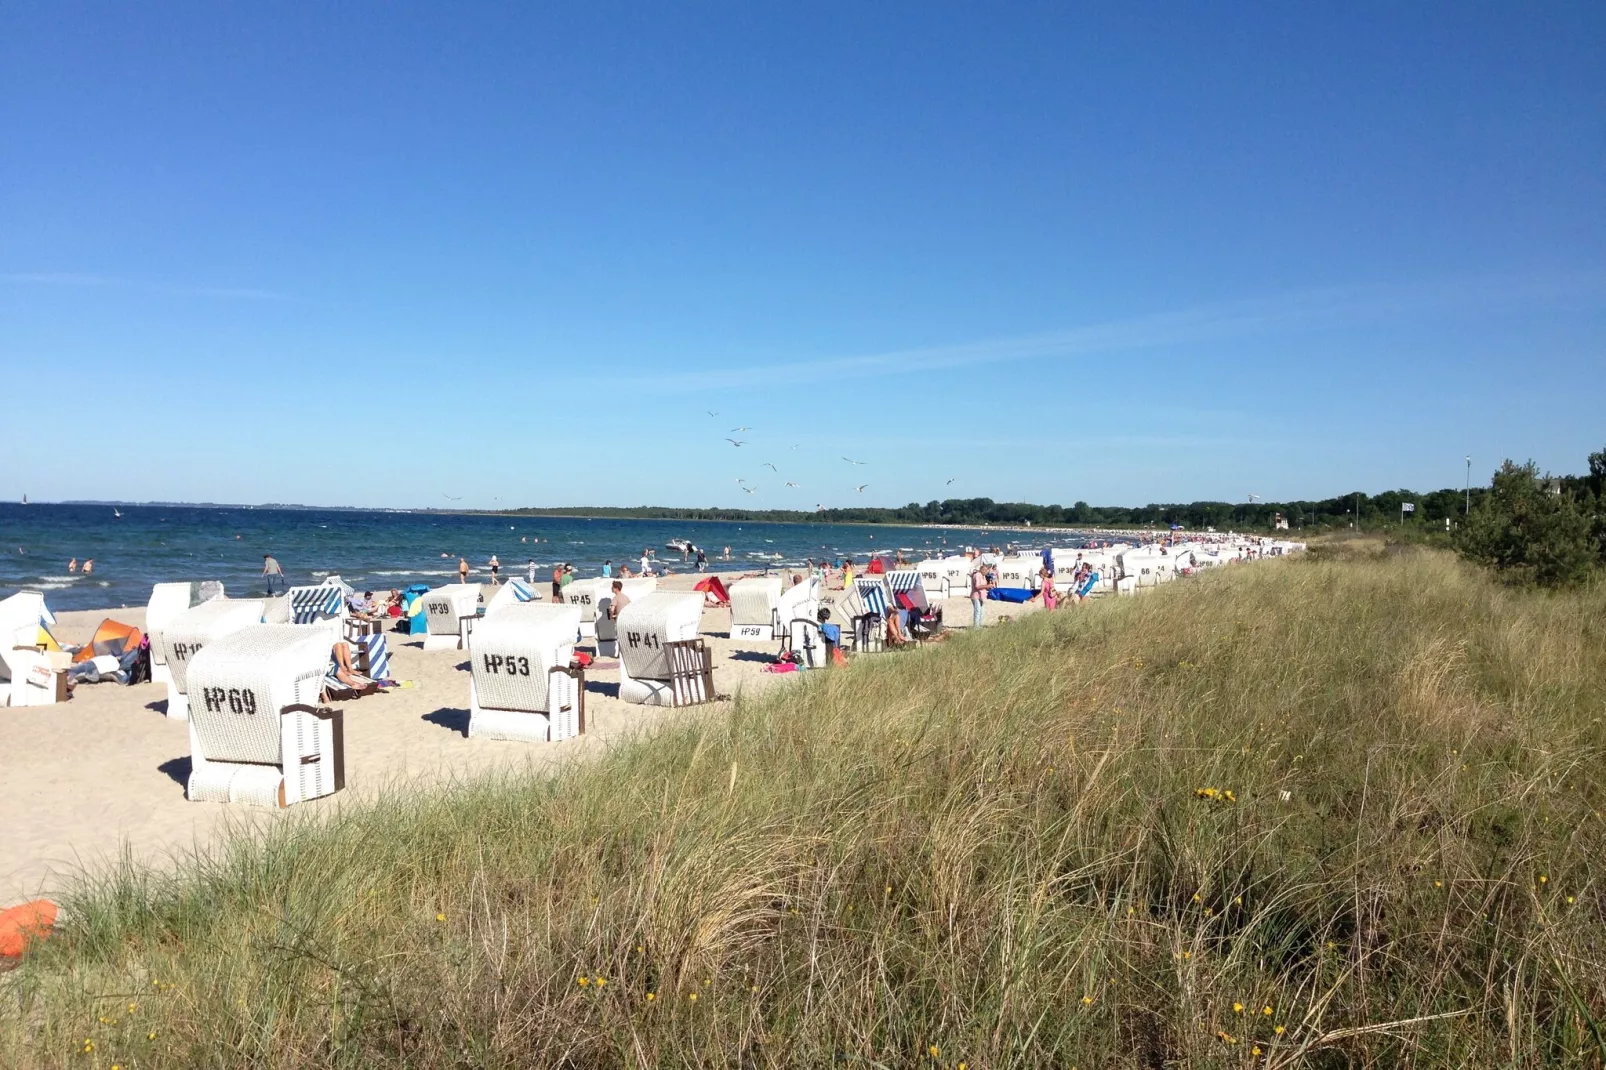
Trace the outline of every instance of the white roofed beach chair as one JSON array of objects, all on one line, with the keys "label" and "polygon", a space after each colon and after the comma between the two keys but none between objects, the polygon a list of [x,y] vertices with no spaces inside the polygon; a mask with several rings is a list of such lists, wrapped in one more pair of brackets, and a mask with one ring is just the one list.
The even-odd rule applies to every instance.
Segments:
[{"label": "white roofed beach chair", "polygon": [[531,602],[504,607],[478,624],[470,640],[471,674],[469,736],[533,742],[560,741],[584,732],[584,675],[570,668],[579,622],[579,610],[574,607]]},{"label": "white roofed beach chair", "polygon": [[592,577],[571,582],[564,590],[564,602],[581,610],[580,635],[593,638],[596,633],[595,624],[599,607],[603,598],[611,598],[613,582],[617,580],[623,584],[622,590],[632,601],[657,589],[657,577],[635,577],[622,579],[618,577]]},{"label": "white roofed beach chair", "polygon": [[479,584],[449,584],[432,590],[423,596],[426,631],[423,642],[423,650],[460,649],[468,647],[468,638],[478,617]]},{"label": "white roofed beach chair", "polygon": [[191,801],[229,802],[281,807],[336,792],[344,786],[343,712],[318,706],[318,698],[331,652],[326,630],[279,624],[250,626],[218,638],[193,655],[185,670],[192,699],[189,722],[191,765],[187,794]]},{"label": "white roofed beach chair", "polygon": [[194,656],[208,645],[233,633],[261,623],[263,611],[263,601],[218,599],[193,606],[174,616],[163,629],[160,641],[169,670],[167,717],[184,720],[188,715],[187,667]]},{"label": "white roofed beach chair", "polygon": [[490,599],[486,602],[484,616],[488,618],[495,612],[503,608],[519,605],[537,600],[537,591],[523,579],[515,577],[498,586]]},{"label": "white roofed beach chair", "polygon": [[224,597],[224,585],[217,581],[159,583],[154,585],[147,605],[144,630],[151,642],[152,682],[166,684],[170,678],[160,640],[162,630],[173,617],[196,604]]},{"label": "white roofed beach chair", "polygon": [[801,581],[786,587],[782,590],[776,606],[774,637],[785,638],[789,637],[791,622],[802,619],[817,622],[823,584],[819,578],[805,576]]},{"label": "white roofed beach chair", "polygon": [[705,600],[703,593],[652,592],[630,602],[617,619],[620,656],[620,698],[632,703],[665,706],[685,706],[713,700],[712,657],[699,633],[701,616]]},{"label": "white roofed beach chair", "polygon": [[731,620],[730,639],[770,640],[774,638],[778,621],[777,609],[782,593],[782,582],[779,576],[749,577],[737,580],[729,586]]},{"label": "white roofed beach chair", "polygon": [[893,602],[890,590],[883,575],[856,576],[854,585],[860,609],[850,619],[854,642],[853,648],[856,653],[876,653],[884,650],[886,620]]},{"label": "white roofed beach chair", "polygon": [[47,654],[40,646],[40,631],[49,629],[55,622],[55,617],[47,607],[43,593],[36,591],[20,591],[0,601],[0,674],[7,682],[4,704],[16,707],[55,704],[58,696],[58,677],[65,667],[58,664],[63,657]]}]

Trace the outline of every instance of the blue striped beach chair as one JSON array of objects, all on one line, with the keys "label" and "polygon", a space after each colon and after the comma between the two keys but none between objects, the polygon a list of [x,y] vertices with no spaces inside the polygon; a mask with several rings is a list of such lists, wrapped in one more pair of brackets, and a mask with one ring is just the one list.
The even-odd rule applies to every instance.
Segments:
[{"label": "blue striped beach chair", "polygon": [[341,588],[333,585],[314,586],[292,588],[288,594],[291,610],[291,623],[305,625],[338,618],[344,614],[345,595]]}]

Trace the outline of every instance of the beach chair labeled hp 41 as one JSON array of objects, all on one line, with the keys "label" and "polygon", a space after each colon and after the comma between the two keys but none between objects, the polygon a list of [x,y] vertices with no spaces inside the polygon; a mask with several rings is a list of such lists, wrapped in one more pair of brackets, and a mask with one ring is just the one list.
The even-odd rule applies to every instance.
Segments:
[{"label": "beach chair labeled hp 41", "polygon": [[653,592],[629,603],[616,620],[620,660],[620,698],[631,703],[665,706],[685,706],[713,700],[712,656],[699,632],[705,598],[702,593]]},{"label": "beach chair labeled hp 41", "polygon": [[185,670],[189,692],[191,765],[187,794],[190,800],[239,803],[281,807],[330,794],[344,787],[343,712],[318,705],[318,695],[331,652],[327,632],[290,625],[254,625],[214,640],[190,658]]}]

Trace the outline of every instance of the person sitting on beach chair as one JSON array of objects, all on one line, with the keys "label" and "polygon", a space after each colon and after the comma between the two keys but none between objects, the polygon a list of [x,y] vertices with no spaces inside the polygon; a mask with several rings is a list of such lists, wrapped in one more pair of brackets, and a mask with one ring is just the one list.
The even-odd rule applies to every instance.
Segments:
[{"label": "person sitting on beach chair", "polygon": [[380,687],[376,682],[358,673],[352,662],[350,645],[344,641],[338,641],[332,646],[330,666],[326,674],[323,686],[323,701],[330,701],[334,695],[355,698],[376,692]]}]

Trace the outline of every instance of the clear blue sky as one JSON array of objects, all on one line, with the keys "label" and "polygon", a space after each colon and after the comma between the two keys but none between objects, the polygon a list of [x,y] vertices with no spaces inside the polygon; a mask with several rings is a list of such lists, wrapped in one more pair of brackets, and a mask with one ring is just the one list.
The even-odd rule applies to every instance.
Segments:
[{"label": "clear blue sky", "polygon": [[660,504],[804,507],[974,496],[1068,504],[1291,497],[1460,484],[1468,452],[1481,479],[1506,455],[1576,472],[1606,431],[1606,3],[1461,3],[1438,4],[834,5],[4,4],[0,25],[0,495],[377,505]]}]

